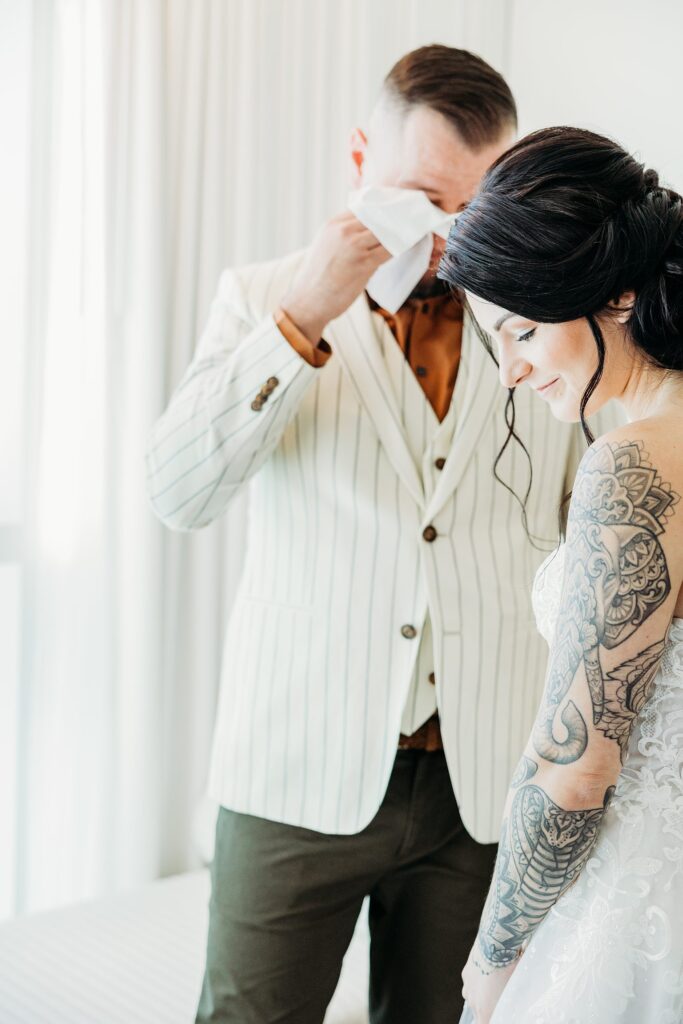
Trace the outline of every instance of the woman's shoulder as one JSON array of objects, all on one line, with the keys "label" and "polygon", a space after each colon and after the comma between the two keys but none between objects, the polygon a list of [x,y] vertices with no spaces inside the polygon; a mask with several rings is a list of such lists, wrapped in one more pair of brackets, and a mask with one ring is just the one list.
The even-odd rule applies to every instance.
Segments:
[{"label": "woman's shoulder", "polygon": [[679,425],[668,418],[653,418],[618,426],[595,440],[585,453],[578,468],[570,510],[570,518],[588,519],[608,527],[625,527],[640,528],[655,536],[667,533],[667,540],[683,553],[683,504],[680,497],[683,492],[683,416]]},{"label": "woman's shoulder", "polygon": [[603,474],[619,474],[622,479],[624,473],[634,474],[633,483],[638,478],[643,482],[657,476],[668,481],[668,487],[683,492],[683,412],[680,417],[666,416],[652,417],[616,426],[600,436],[590,445],[580,462],[578,476],[592,473]]}]

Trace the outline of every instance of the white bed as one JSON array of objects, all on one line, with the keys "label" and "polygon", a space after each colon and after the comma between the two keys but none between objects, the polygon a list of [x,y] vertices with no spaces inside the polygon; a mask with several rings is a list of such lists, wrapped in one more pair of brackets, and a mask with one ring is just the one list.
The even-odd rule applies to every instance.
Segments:
[{"label": "white bed", "polygon": [[[106,900],[82,904],[52,912],[21,917],[0,925],[0,1024],[193,1024],[203,967],[207,922],[208,872],[199,871],[155,882],[141,889]],[[368,943],[367,926],[363,916],[346,957],[339,985],[324,1024],[367,1024]]]}]

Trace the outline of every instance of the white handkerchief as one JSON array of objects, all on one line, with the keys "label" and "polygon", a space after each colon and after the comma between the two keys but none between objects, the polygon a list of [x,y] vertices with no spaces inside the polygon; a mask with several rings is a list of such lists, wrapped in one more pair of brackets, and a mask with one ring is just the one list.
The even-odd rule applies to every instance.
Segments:
[{"label": "white handkerchief", "polygon": [[437,234],[445,239],[457,214],[447,214],[432,203],[423,191],[384,186],[367,186],[350,193],[348,207],[393,256],[371,276],[366,288],[369,295],[383,308],[393,314],[399,309],[427,271],[433,247],[432,235]]}]

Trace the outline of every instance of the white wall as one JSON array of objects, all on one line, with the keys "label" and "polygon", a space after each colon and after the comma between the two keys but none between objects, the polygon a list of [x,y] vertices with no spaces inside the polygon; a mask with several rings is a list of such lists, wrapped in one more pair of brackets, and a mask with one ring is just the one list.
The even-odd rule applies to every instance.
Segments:
[{"label": "white wall", "polygon": [[553,124],[573,124],[607,134],[660,172],[661,177],[678,190],[683,190],[683,63],[680,56],[683,39],[683,2],[677,0],[572,0],[572,4],[540,0],[511,0],[505,69],[519,107],[522,133]]}]

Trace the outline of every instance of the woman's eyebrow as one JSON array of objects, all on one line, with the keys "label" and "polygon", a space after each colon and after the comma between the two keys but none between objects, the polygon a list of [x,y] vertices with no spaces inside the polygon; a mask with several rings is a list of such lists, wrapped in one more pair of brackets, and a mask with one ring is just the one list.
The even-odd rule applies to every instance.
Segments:
[{"label": "woman's eyebrow", "polygon": [[494,332],[497,332],[505,321],[516,315],[512,312],[508,312],[498,319],[493,328]]}]

